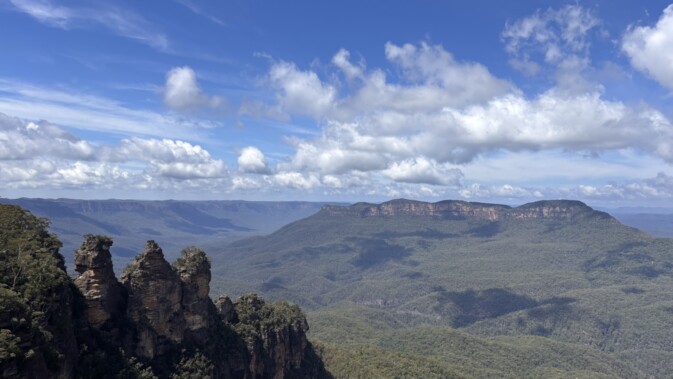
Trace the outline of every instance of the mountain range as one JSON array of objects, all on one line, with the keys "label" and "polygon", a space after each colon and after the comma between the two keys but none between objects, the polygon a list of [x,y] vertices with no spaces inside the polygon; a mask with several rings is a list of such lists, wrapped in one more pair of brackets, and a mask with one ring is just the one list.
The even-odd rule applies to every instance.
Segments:
[{"label": "mountain range", "polygon": [[[287,299],[307,309],[312,338],[325,343],[335,356],[349,356],[345,361],[362,363],[357,367],[340,367],[347,372],[377,372],[400,359],[427,361],[423,366],[468,377],[662,377],[673,371],[673,291],[673,240],[655,237],[625,225],[607,213],[593,209],[578,201],[543,201],[512,207],[503,205],[448,201],[429,203],[406,200],[397,200],[379,204],[360,203],[349,206],[324,206],[317,214],[290,224],[269,235],[242,239],[212,251],[214,287],[234,295],[251,289],[270,299]],[[391,359],[385,363],[352,358],[353,351]]]}]

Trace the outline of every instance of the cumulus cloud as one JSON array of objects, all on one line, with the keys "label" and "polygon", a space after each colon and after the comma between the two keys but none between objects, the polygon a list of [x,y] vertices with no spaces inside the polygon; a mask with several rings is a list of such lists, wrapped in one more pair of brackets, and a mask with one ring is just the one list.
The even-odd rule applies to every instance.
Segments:
[{"label": "cumulus cloud", "polygon": [[337,93],[336,89],[332,85],[324,83],[320,80],[317,74],[311,71],[302,71],[295,64],[281,61],[274,64],[271,68],[268,74],[268,79],[271,84],[277,91],[277,98],[280,106],[288,112],[319,117],[329,112],[333,106]]},{"label": "cumulus cloud", "polygon": [[14,161],[0,160],[0,183],[3,188],[21,189],[32,188],[47,188],[51,190],[69,188],[81,189],[86,188],[123,188],[134,187],[142,181],[141,175],[134,174],[116,165],[100,162],[67,161],[37,157],[30,160]]},{"label": "cumulus cloud", "polygon": [[279,172],[273,176],[273,182],[280,186],[292,188],[296,188],[300,189],[309,190],[320,185],[320,181],[318,177],[312,174],[306,175],[299,172],[289,171],[291,172]]},{"label": "cumulus cloud", "polygon": [[[396,127],[397,114],[405,115],[420,112],[438,111],[447,106],[457,107],[487,101],[495,96],[510,93],[516,89],[507,81],[495,77],[482,64],[458,61],[441,46],[422,43],[418,46],[409,44],[397,45],[389,42],[385,46],[386,59],[396,68],[404,85],[389,79],[384,69],[367,70],[363,62],[352,63],[349,50],[341,49],[332,57],[332,64],[343,74],[353,87],[350,93],[340,97],[336,84],[321,79],[317,73],[311,70],[302,70],[294,63],[282,61],[274,62],[267,75],[267,82],[276,93],[276,114],[299,115],[309,116],[329,123],[333,121],[349,123],[378,114],[383,127]],[[245,103],[242,112],[270,114],[267,107],[257,103],[253,110],[249,103]]]},{"label": "cumulus cloud", "polygon": [[167,139],[146,139],[135,137],[123,140],[117,144],[96,145],[77,138],[63,129],[45,121],[35,122],[7,116],[0,113],[0,183],[3,187],[16,189],[27,188],[103,188],[120,190],[158,188],[179,188],[196,186],[200,180],[208,180],[219,185],[228,178],[228,168],[223,161],[212,157],[208,151],[199,146],[184,141]]},{"label": "cumulus cloud", "polygon": [[[582,72],[590,63],[590,34],[599,32],[601,23],[590,10],[574,5],[551,9],[508,24],[502,36],[512,56],[552,67],[557,75],[557,82],[534,96],[528,96],[511,83],[495,76],[484,66],[474,62],[461,62],[440,45],[387,43],[383,49],[390,68],[368,68],[362,59],[354,64],[347,49],[339,49],[330,61],[335,71],[323,77],[311,69],[303,69],[290,62],[273,62],[267,76],[272,89],[276,91],[276,103],[268,106],[288,115],[290,119],[312,117],[321,130],[320,135],[288,139],[295,151],[288,158],[279,162],[268,182],[280,186],[345,193],[357,189],[371,194],[431,196],[462,196],[468,198],[505,198],[533,199],[548,195],[554,197],[567,195],[588,196],[592,186],[568,188],[568,192],[522,186],[518,183],[482,184],[470,177],[475,165],[491,156],[558,152],[564,159],[630,151],[658,162],[673,162],[673,125],[664,114],[645,104],[634,106],[605,98],[601,87],[583,80]],[[556,177],[576,182],[587,176],[575,175],[559,171]],[[342,90],[335,74],[347,79],[349,90]],[[624,162],[603,168],[615,178],[616,167]],[[571,88],[566,81],[582,82]]]},{"label": "cumulus cloud", "polygon": [[435,162],[421,157],[419,158],[409,159],[399,162],[394,162],[388,169],[381,171],[384,175],[398,182],[415,183],[421,183],[437,185],[447,185],[451,184],[455,186],[459,185],[462,173],[459,169],[446,167],[446,165],[439,165]]},{"label": "cumulus cloud", "polygon": [[184,141],[132,138],[123,140],[120,147],[113,150],[117,157],[121,156],[130,159],[145,161],[149,163],[148,169],[162,176],[180,179],[209,178],[220,178],[228,175],[228,168],[222,160],[212,158],[209,152],[201,147]]},{"label": "cumulus cloud", "polygon": [[[673,163],[673,126],[662,113],[645,105],[635,108],[618,101],[604,99],[600,89],[593,88],[571,93],[556,85],[533,97],[526,96],[510,83],[495,77],[480,64],[459,62],[441,46],[422,43],[418,45],[386,43],[386,57],[402,76],[394,84],[381,69],[366,69],[363,64],[351,64],[347,50],[339,50],[331,62],[347,77],[360,83],[350,92],[338,96],[331,84],[311,71],[302,71],[293,64],[284,62],[281,66],[311,84],[292,88],[312,88],[312,96],[324,100],[310,112],[296,109],[286,98],[293,91],[278,87],[278,107],[291,115],[312,115],[323,128],[320,137],[290,140],[296,150],[291,157],[278,165],[279,171],[301,171],[324,176],[360,173],[380,174],[395,181],[445,185],[453,183],[455,175],[445,175],[485,154],[503,151],[516,152],[560,150],[585,154],[632,148]],[[508,26],[506,33],[512,51],[519,52],[529,40],[547,44],[546,49],[552,51],[557,46],[560,55],[548,58],[560,65],[588,53],[589,44],[587,34],[601,23],[587,10],[577,6],[568,6],[557,11],[549,10]],[[329,180],[330,185],[338,186],[338,180]],[[269,71],[278,71],[278,64],[274,64]]]},{"label": "cumulus cloud", "polygon": [[394,113],[407,113],[435,111],[447,106],[457,107],[486,101],[494,96],[506,94],[515,90],[511,83],[493,76],[484,65],[476,63],[458,61],[440,45],[431,45],[423,42],[418,46],[410,44],[398,45],[388,42],[385,46],[385,54],[388,61],[393,67],[397,77],[389,78],[385,69],[374,69],[367,71],[364,64],[352,64],[348,50],[343,49],[336,53],[332,61],[347,78],[354,82],[351,93],[341,98],[330,98],[330,105],[323,106],[323,117],[344,122],[349,122],[372,113],[385,111],[387,116],[394,117]]},{"label": "cumulus cloud", "polygon": [[239,171],[246,173],[266,174],[270,173],[264,154],[257,148],[253,146],[249,146],[242,149],[238,158],[237,162]]},{"label": "cumulus cloud", "polygon": [[318,138],[296,141],[294,154],[284,167],[315,171],[327,174],[339,174],[351,171],[378,171],[387,169],[395,162],[424,157],[440,163],[465,164],[486,153],[505,150],[513,152],[558,149],[580,152],[600,152],[628,148],[636,148],[673,163],[671,144],[673,137],[673,127],[668,119],[659,112],[650,108],[634,109],[621,103],[602,99],[599,93],[589,93],[579,96],[569,97],[551,90],[531,99],[515,94],[495,98],[486,103],[462,108],[447,107],[433,112],[419,113],[384,112],[375,109],[372,114],[355,122],[332,121],[325,126],[322,135]]},{"label": "cumulus cloud", "polygon": [[454,97],[447,105],[459,105],[484,101],[507,92],[513,87],[506,81],[494,77],[485,66],[477,63],[465,62],[457,62],[451,54],[439,45],[430,45],[424,42],[417,46],[410,44],[405,44],[401,46],[389,42],[385,44],[386,58],[402,71],[403,78],[412,83],[422,84],[428,89],[438,89],[445,93],[453,93]]},{"label": "cumulus cloud", "polygon": [[626,32],[623,38],[621,46],[622,50],[627,54],[633,67],[649,76],[668,89],[673,89],[673,5],[669,5],[663,12],[657,23],[653,26],[639,26],[631,25]]},{"label": "cumulus cloud", "polygon": [[262,183],[259,181],[248,177],[239,176],[232,178],[232,190],[249,190],[262,188]]},{"label": "cumulus cloud", "polygon": [[[383,169],[387,166],[386,151],[376,151],[376,145],[362,146],[361,141],[350,139],[349,136],[358,139],[362,137],[367,138],[367,136],[361,136],[356,131],[343,124],[333,124],[320,139],[298,141],[295,146],[296,150],[289,163],[280,165],[282,169],[293,168],[314,171],[319,171],[326,174],[341,174],[356,171],[371,171]],[[342,134],[343,138],[329,135],[332,131]],[[348,136],[349,132],[353,135]]]},{"label": "cumulus cloud", "polygon": [[64,130],[44,121],[38,122],[26,122],[0,113],[0,160],[18,160],[29,159],[43,154],[47,154],[62,158],[87,160],[94,159],[95,147],[86,141],[80,140]]},{"label": "cumulus cloud", "polygon": [[203,107],[207,107],[216,108],[223,105],[223,101],[218,97],[211,97],[204,94],[198,84],[195,71],[189,67],[185,66],[171,69],[166,76],[166,81],[164,91],[164,102],[171,108],[179,111],[188,112],[197,110]]},{"label": "cumulus cloud", "polygon": [[342,48],[334,55],[332,59],[332,63],[341,70],[349,81],[352,81],[356,79],[362,79],[364,71],[364,63],[358,64],[353,64],[350,60],[350,52]]},{"label": "cumulus cloud", "polygon": [[[350,125],[346,128],[351,134],[336,143],[342,124],[333,122],[334,131],[326,131],[324,138],[304,142],[316,148],[330,143],[333,150],[323,158],[326,168],[306,165],[300,170],[291,159],[270,171],[263,152],[251,146],[241,150],[238,170],[232,176],[223,160],[214,158],[204,147],[184,141],[170,139],[126,138],[115,144],[95,145],[77,138],[59,127],[44,121],[36,122],[0,115],[0,187],[18,192],[41,189],[58,190],[95,189],[99,191],[167,191],[171,193],[193,192],[220,194],[260,194],[267,196],[307,195],[378,199],[396,197],[435,199],[460,197],[471,200],[524,202],[542,198],[576,198],[590,201],[673,200],[673,177],[663,172],[649,178],[613,181],[598,185],[593,177],[590,183],[582,183],[583,177],[576,180],[576,184],[542,187],[507,181],[501,177],[489,183],[488,176],[475,180],[462,172],[470,167],[441,161],[426,155],[416,146],[402,139],[395,148],[392,135],[380,145],[375,144],[374,135],[358,136],[364,129]],[[617,137],[602,136],[604,145],[596,145],[592,137],[586,140],[576,138],[577,133],[571,129],[559,137],[555,128],[532,132],[533,138],[525,130],[526,124],[517,133],[524,142],[542,146],[558,138],[580,146],[590,145],[608,149],[620,146],[622,127],[617,123],[609,123]],[[379,154],[385,164],[369,167],[343,158],[352,150]],[[476,134],[470,139],[483,138],[495,130],[472,127]],[[612,118],[626,117],[619,112],[606,112]],[[542,113],[546,112],[541,104],[534,104]],[[539,119],[534,119],[531,124],[545,124]],[[628,106],[618,109],[628,113]],[[564,124],[575,125],[572,119]],[[492,118],[505,119],[501,114]],[[670,128],[663,124],[662,131]]]}]

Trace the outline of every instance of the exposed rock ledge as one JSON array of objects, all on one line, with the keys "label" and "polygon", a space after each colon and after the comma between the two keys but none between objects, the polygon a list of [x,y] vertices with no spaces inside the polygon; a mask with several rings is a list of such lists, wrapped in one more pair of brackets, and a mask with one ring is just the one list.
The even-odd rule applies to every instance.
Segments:
[{"label": "exposed rock ledge", "polygon": [[549,200],[530,203],[513,208],[505,205],[470,202],[455,200],[448,200],[432,203],[402,199],[398,199],[379,204],[359,203],[349,206],[326,205],[320,211],[330,215],[335,215],[366,217],[395,216],[402,215],[425,216],[438,217],[450,219],[456,219],[473,218],[494,221],[509,219],[570,219],[581,214],[589,214],[604,217],[611,217],[603,212],[596,211],[580,201],[564,200]]}]

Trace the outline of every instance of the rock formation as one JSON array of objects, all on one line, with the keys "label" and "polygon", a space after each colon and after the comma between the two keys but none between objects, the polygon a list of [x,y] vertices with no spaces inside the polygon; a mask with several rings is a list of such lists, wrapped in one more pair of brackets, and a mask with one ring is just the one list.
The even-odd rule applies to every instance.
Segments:
[{"label": "rock formation", "polygon": [[[247,347],[251,355],[250,370],[255,377],[280,379],[288,377],[300,377],[308,371],[305,367],[306,363],[306,351],[309,344],[305,334],[308,329],[308,325],[304,316],[297,306],[284,304],[271,307],[255,294],[238,297],[234,305],[240,323],[246,327],[244,334]],[[265,319],[257,319],[258,315],[265,315]]]},{"label": "rock formation", "polygon": [[184,336],[185,320],[182,310],[182,286],[179,279],[168,262],[164,258],[163,251],[155,242],[150,240],[143,251],[126,269],[121,278],[121,282],[128,292],[128,303],[127,314],[130,319],[137,327],[137,342],[135,353],[143,357],[151,359],[168,351],[175,344],[182,342]]},{"label": "rock formation", "polygon": [[122,289],[117,281],[114,273],[109,249],[113,242],[107,237],[87,235],[81,246],[75,253],[75,268],[79,275],[74,282],[84,296],[87,302],[86,312],[89,323],[96,328],[100,328],[111,319],[117,316],[124,309]]},{"label": "rock formation", "polygon": [[[86,315],[92,328],[108,337],[113,336],[112,340],[97,343],[124,349],[129,355],[138,357],[153,366],[159,378],[180,371],[182,366],[192,367],[196,362],[207,369],[208,375],[217,378],[306,378],[320,376],[322,363],[307,363],[305,358],[310,347],[305,334],[308,328],[305,318],[298,307],[285,304],[269,305],[255,295],[240,297],[234,304],[228,296],[220,296],[214,303],[209,296],[211,275],[209,260],[203,251],[194,247],[184,249],[179,259],[172,265],[165,260],[162,250],[154,241],[148,241],[145,248],[125,270],[119,283],[114,275],[109,249],[113,241],[106,237],[88,235],[76,255],[75,264],[80,276],[74,280],[86,300]],[[163,362],[154,367],[153,362]]]},{"label": "rock formation", "polygon": [[212,328],[217,319],[214,305],[209,296],[211,275],[210,268],[210,264],[204,252],[197,248],[191,247],[182,251],[182,255],[173,266],[173,267],[179,278],[182,288],[182,298],[181,303],[183,307],[183,314],[185,321],[185,327],[193,338],[202,339],[206,337],[208,330]]},{"label": "rock formation", "polygon": [[452,219],[472,218],[493,221],[512,219],[564,219],[568,220],[578,215],[585,214],[591,214],[603,217],[610,217],[608,214],[596,211],[579,201],[560,200],[542,201],[527,204],[514,208],[505,205],[478,203],[453,200],[449,200],[432,203],[401,199],[397,199],[379,204],[359,203],[347,207],[331,205],[324,206],[321,211],[331,215],[370,217],[395,216],[402,215],[438,217]]},{"label": "rock formation", "polygon": [[219,315],[223,321],[230,323],[238,322],[238,316],[236,313],[235,308],[233,303],[229,297],[225,295],[220,295],[215,302],[215,306]]}]

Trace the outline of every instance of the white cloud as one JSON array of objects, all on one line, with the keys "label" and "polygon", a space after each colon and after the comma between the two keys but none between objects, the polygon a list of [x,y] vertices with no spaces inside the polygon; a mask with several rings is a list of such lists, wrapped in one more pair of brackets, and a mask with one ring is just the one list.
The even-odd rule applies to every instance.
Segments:
[{"label": "white cloud", "polygon": [[116,153],[120,156],[124,156],[128,159],[141,159],[156,160],[169,163],[174,162],[183,162],[200,163],[206,161],[212,160],[211,155],[199,145],[194,145],[188,142],[177,140],[164,139],[160,140],[156,139],[145,139],[135,137],[122,140],[121,146]]},{"label": "white cloud", "polygon": [[175,162],[168,163],[160,162],[154,162],[153,164],[157,169],[158,173],[162,176],[178,179],[191,179],[214,178],[222,178],[228,174],[227,166],[221,160],[209,160],[211,161],[197,163]]},{"label": "white cloud", "polygon": [[629,148],[635,148],[673,163],[671,144],[673,137],[673,127],[661,113],[649,108],[633,109],[621,103],[604,100],[597,92],[571,97],[550,90],[533,99],[514,94],[495,98],[486,103],[462,108],[446,107],[437,111],[405,113],[372,109],[369,117],[362,117],[355,122],[330,121],[319,138],[294,141],[295,152],[288,162],[281,165],[283,169],[298,169],[329,174],[340,174],[352,171],[379,171],[387,169],[395,162],[424,158],[441,163],[465,164],[486,153],[501,151],[534,151],[556,149],[579,152],[601,152]]},{"label": "white cloud", "polygon": [[237,161],[239,171],[242,172],[247,173],[268,174],[270,171],[267,165],[266,159],[263,153],[257,148],[253,146],[249,146],[242,149]]},{"label": "white cloud", "polygon": [[0,186],[13,189],[30,188],[62,189],[67,188],[101,188],[121,191],[134,189],[171,188],[175,190],[203,185],[205,180],[223,190],[229,175],[228,168],[223,161],[212,157],[209,152],[199,146],[181,140],[131,138],[122,140],[118,145],[95,145],[77,138],[63,129],[44,121],[37,123],[7,116],[0,113]]},{"label": "white cloud", "polygon": [[304,114],[319,117],[330,112],[333,107],[337,92],[333,86],[322,82],[317,75],[317,74],[311,71],[301,71],[294,64],[280,61],[274,64],[271,68],[268,75],[268,79],[272,86],[278,90],[277,97],[280,106],[288,112],[299,114]]},{"label": "white cloud", "polygon": [[[563,152],[563,158],[631,151],[657,161],[673,163],[673,125],[662,113],[646,105],[632,107],[618,101],[604,99],[601,87],[579,85],[570,90],[564,80],[572,81],[572,73],[579,74],[588,63],[589,34],[601,24],[588,10],[578,6],[569,6],[535,15],[508,26],[503,38],[508,40],[512,54],[527,54],[531,51],[542,51],[557,72],[557,84],[530,98],[510,83],[494,76],[481,64],[458,61],[441,46],[422,43],[418,45],[386,43],[386,57],[394,69],[366,68],[364,63],[352,64],[347,50],[341,49],[332,58],[333,67],[349,81],[350,91],[338,92],[329,80],[323,81],[315,71],[302,71],[295,64],[286,62],[274,63],[270,69],[271,87],[277,91],[275,109],[290,116],[312,116],[323,133],[305,139],[291,138],[294,154],[277,165],[273,183],[296,188],[327,188],[331,191],[347,191],[368,188],[371,194],[448,194],[464,180],[474,182],[470,170],[490,155],[529,156],[538,152]],[[477,177],[489,183],[463,189],[463,196],[480,197],[537,198],[543,191],[510,183],[500,175],[499,184],[488,180],[484,170],[476,169]],[[620,168],[637,175],[637,168],[632,169],[624,160],[602,168],[606,179],[620,176]],[[558,171],[553,178],[557,182],[576,182],[587,176],[576,175],[577,169],[566,164],[567,172]],[[420,183],[436,186],[423,193],[409,187]],[[551,174],[548,167],[533,169],[537,174],[531,180]],[[525,170],[538,162],[519,162],[519,170]],[[542,166],[546,155],[539,153]]]},{"label": "white cloud", "polygon": [[410,82],[424,85],[425,89],[438,89],[445,94],[452,93],[453,97],[450,102],[445,97],[445,105],[452,105],[457,106],[468,103],[472,103],[485,101],[508,92],[512,89],[511,84],[492,75],[485,66],[477,63],[463,62],[457,62],[449,52],[439,45],[430,45],[424,42],[417,46],[410,44],[405,44],[401,46],[388,42],[385,46],[385,53],[388,60],[402,70],[403,77]]},{"label": "white cloud", "polygon": [[[384,70],[377,69],[367,72],[364,63],[353,64],[350,60],[350,53],[343,48],[332,57],[332,64],[341,71],[353,87],[353,92],[340,99],[335,84],[321,80],[316,72],[309,70],[301,70],[294,63],[282,61],[273,63],[267,75],[267,82],[276,92],[278,114],[305,115],[320,119],[351,121],[374,110],[383,110],[403,112],[422,112],[439,109],[444,106],[461,106],[487,100],[497,95],[503,95],[515,89],[511,83],[495,77],[482,64],[456,61],[442,46],[423,43],[419,47],[409,44],[399,46],[389,42],[385,47],[386,57],[402,76],[407,85],[402,85],[389,81]],[[249,108],[246,104],[245,112],[250,113]],[[254,109],[265,108],[258,105]]]},{"label": "white cloud", "polygon": [[415,183],[421,183],[437,185],[452,185],[456,186],[460,184],[460,180],[462,173],[459,169],[447,167],[447,165],[440,165],[433,161],[421,157],[419,158],[409,159],[399,162],[394,162],[388,169],[381,171],[384,175],[398,182]]},{"label": "white cloud", "polygon": [[139,15],[127,10],[114,7],[102,2],[100,8],[80,7],[71,7],[60,5],[56,5],[49,0],[9,0],[16,10],[29,15],[45,25],[65,29],[83,27],[94,25],[105,28],[120,36],[136,40],[161,51],[167,51],[169,47],[168,37],[158,31],[146,20]]},{"label": "white cloud", "polygon": [[135,188],[137,183],[142,179],[138,174],[133,174],[116,165],[99,162],[61,161],[37,157],[30,160],[17,161],[7,160],[0,160],[0,185],[4,188],[22,189],[29,188],[39,188],[52,190],[56,189],[73,188],[81,189],[90,188]]},{"label": "white cloud", "polygon": [[95,147],[88,142],[78,139],[71,134],[62,129],[43,121],[38,123],[29,122],[27,123],[17,118],[13,118],[0,113],[0,160],[17,160],[30,159],[36,156],[46,154],[62,158],[90,160],[94,159]]},{"label": "white cloud", "polygon": [[217,108],[223,105],[223,100],[218,97],[210,97],[203,93],[198,84],[196,74],[190,67],[177,67],[172,69],[167,73],[164,91],[164,102],[171,108],[180,111],[194,111],[200,108],[205,107]]},{"label": "white cloud", "polygon": [[[137,193],[149,191],[178,194],[196,194],[218,196],[222,194],[243,194],[251,196],[320,196],[379,200],[394,197],[433,199],[462,197],[470,200],[523,202],[543,198],[575,198],[593,202],[646,201],[673,201],[673,178],[662,171],[650,178],[615,181],[608,178],[618,174],[619,164],[605,166],[588,164],[587,170],[596,170],[598,177],[580,175],[571,180],[577,184],[560,184],[556,186],[533,186],[526,184],[528,180],[508,182],[506,175],[489,177],[489,171],[477,172],[472,165],[457,166],[427,157],[413,150],[390,148],[383,152],[385,167],[357,170],[343,170],[348,164],[331,173],[316,166],[294,169],[291,160],[279,166],[275,173],[249,174],[268,165],[262,152],[252,146],[241,151],[239,166],[240,174],[230,175],[226,164],[198,145],[180,140],[129,138],[113,145],[95,145],[77,138],[58,127],[45,122],[38,123],[0,115],[0,135],[9,131],[14,145],[37,146],[29,149],[13,147],[8,139],[0,137],[0,152],[17,149],[18,153],[0,155],[0,184],[4,194],[38,190],[59,191],[94,189],[103,193]],[[506,153],[502,165],[515,165],[514,170],[527,170],[520,160],[540,160],[540,167],[544,166],[545,154],[541,153],[519,156],[515,153]],[[650,158],[634,156],[635,150],[619,150],[620,160],[635,164],[629,176],[638,175],[637,165],[651,162]],[[348,144],[340,145],[345,155],[351,149],[366,149],[372,141],[351,135]],[[313,143],[336,143],[333,139],[318,140]],[[331,159],[338,161],[342,158],[335,154]],[[489,161],[481,158],[482,164],[490,165]],[[373,152],[386,145],[372,147]],[[613,142],[606,139],[605,143],[610,147]],[[342,125],[334,123],[333,127],[338,129]],[[569,166],[582,164],[572,161]],[[325,136],[336,136],[327,131]],[[492,167],[497,171],[508,169]]]},{"label": "white cloud", "polygon": [[364,71],[364,63],[359,65],[355,65],[350,62],[350,52],[342,48],[336,53],[332,59],[332,63],[340,69],[344,74],[349,81],[352,81],[356,79],[362,79]]},{"label": "white cloud", "polygon": [[86,163],[77,161],[71,164],[61,166],[48,176],[49,183],[58,187],[81,187],[88,186],[105,187],[116,186],[122,183],[126,184],[127,179],[131,177],[130,173],[117,166],[110,165],[103,163]]},{"label": "white cloud", "polygon": [[112,150],[117,157],[124,157],[128,160],[140,160],[149,162],[148,171],[153,171],[162,176],[180,179],[209,178],[220,178],[228,175],[228,168],[222,160],[212,158],[209,152],[199,146],[183,141],[132,138],[123,140],[120,147]]},{"label": "white cloud", "polygon": [[[317,171],[328,174],[341,174],[354,171],[370,171],[383,169],[387,166],[386,162],[385,151],[376,152],[376,146],[362,149],[358,148],[358,141],[348,140],[348,137],[331,139],[330,136],[324,136],[320,139],[300,142],[296,144],[296,151],[289,164],[280,164],[281,168],[294,168],[313,171]],[[335,124],[329,130],[341,131],[341,124]],[[359,134],[353,137],[360,138]]]},{"label": "white cloud", "polygon": [[247,190],[260,189],[264,185],[258,181],[252,178],[246,177],[239,176],[232,178],[232,190]]},{"label": "white cloud", "polygon": [[343,182],[338,176],[332,175],[325,175],[322,180],[323,185],[327,187],[336,188],[344,188],[345,186]]},{"label": "white cloud", "polygon": [[621,46],[623,51],[627,54],[633,67],[643,72],[651,77],[665,87],[669,89],[673,89],[673,5],[669,5],[663,12],[655,26],[630,26],[624,35]]},{"label": "white cloud", "polygon": [[314,175],[305,175],[299,172],[279,172],[273,176],[273,182],[280,186],[292,188],[296,188],[300,189],[309,190],[320,185],[320,180]]}]

